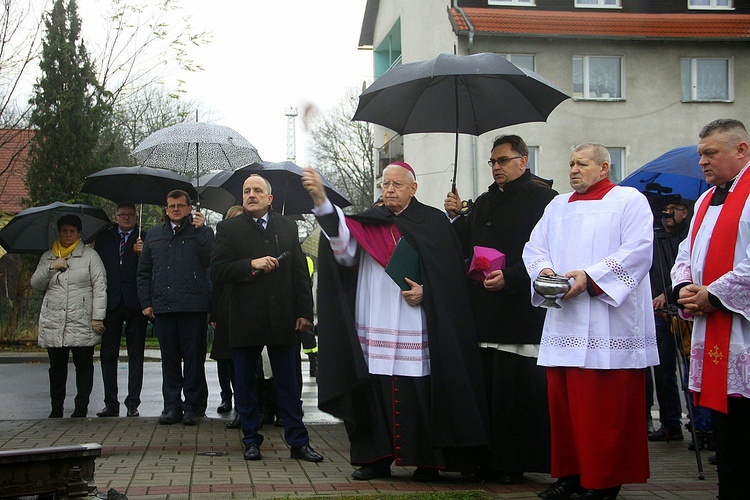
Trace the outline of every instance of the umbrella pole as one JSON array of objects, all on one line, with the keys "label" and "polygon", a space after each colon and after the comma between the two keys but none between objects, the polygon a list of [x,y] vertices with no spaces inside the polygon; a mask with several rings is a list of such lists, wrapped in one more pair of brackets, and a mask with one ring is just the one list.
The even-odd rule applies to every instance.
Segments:
[{"label": "umbrella pole", "polygon": [[[199,178],[200,180],[199,161],[199,143],[196,142],[196,193],[199,189],[200,185]],[[200,213],[200,195],[198,195],[195,202],[196,210]],[[197,120],[197,110],[196,112],[196,122]]]},{"label": "umbrella pole", "polygon": [[142,219],[143,203],[140,203],[139,225],[139,231],[138,236],[139,240],[141,238],[142,228]]},{"label": "umbrella pole", "polygon": [[456,120],[455,134],[454,153],[454,165],[452,182],[451,187],[451,192],[456,193],[456,181],[457,171],[458,151],[459,129],[459,109],[458,86],[458,77],[454,75],[455,106]]}]

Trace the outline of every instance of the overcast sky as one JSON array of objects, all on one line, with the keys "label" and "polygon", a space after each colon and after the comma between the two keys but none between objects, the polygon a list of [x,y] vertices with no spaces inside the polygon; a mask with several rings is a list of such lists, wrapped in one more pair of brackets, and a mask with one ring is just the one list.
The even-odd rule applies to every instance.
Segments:
[{"label": "overcast sky", "polygon": [[[210,110],[211,121],[235,129],[255,146],[265,161],[281,161],[286,159],[287,118],[284,111],[290,106],[297,107],[300,115],[309,104],[323,111],[335,105],[351,86],[361,89],[362,81],[372,81],[372,52],[356,49],[366,0],[181,0],[182,13],[192,15],[193,31],[204,30],[212,33],[212,42],[206,46],[190,48],[190,54],[206,71],[183,75],[188,98],[198,102],[201,108]],[[78,0],[79,12],[83,25],[84,37],[90,37],[102,23],[100,10],[105,0]],[[298,116],[297,123],[297,158],[300,165],[307,162],[306,147],[307,137]],[[86,39],[87,46],[94,42]]]},{"label": "overcast sky", "polygon": [[[320,1],[298,0],[245,1],[231,0],[208,1],[202,0],[183,0],[187,12],[193,13],[196,24],[204,24],[213,34],[213,43],[195,52],[206,71],[192,75],[186,86],[189,95],[215,111],[219,123],[234,128],[256,146],[264,160],[279,161],[286,159],[287,119],[284,112],[290,105],[297,107],[300,114],[308,104],[324,110],[336,104],[350,86],[361,88],[362,82],[372,80],[372,52],[356,49],[366,0],[330,0]],[[297,122],[297,157],[300,163],[305,163],[306,136],[299,116]]]}]

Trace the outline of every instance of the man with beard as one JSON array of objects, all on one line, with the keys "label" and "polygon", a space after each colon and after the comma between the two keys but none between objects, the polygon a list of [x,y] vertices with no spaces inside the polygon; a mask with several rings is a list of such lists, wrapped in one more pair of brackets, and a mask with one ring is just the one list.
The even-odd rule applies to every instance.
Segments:
[{"label": "man with beard", "polygon": [[505,268],[489,272],[483,282],[471,280],[469,286],[474,316],[476,322],[489,407],[491,436],[489,457],[483,465],[482,478],[509,484],[521,483],[524,472],[549,473],[550,467],[549,418],[545,367],[536,365],[545,312],[529,302],[529,278],[521,257],[524,245],[547,205],[557,193],[544,183],[535,180],[527,169],[528,149],[522,138],[516,135],[503,135],[494,141],[489,162],[495,181],[484,194],[478,197],[471,212],[465,216],[458,216],[462,203],[457,192],[448,193],[444,206],[449,215],[455,219],[453,225],[463,246],[464,257],[471,258],[475,246],[494,248],[505,255]]},{"label": "man with beard", "polygon": [[[351,445],[351,464],[360,466],[351,476],[362,481],[391,475],[390,465],[415,466],[414,479],[424,481],[437,480],[440,470],[471,468],[470,462],[487,443],[484,394],[476,336],[465,284],[460,245],[444,213],[416,201],[417,185],[413,168],[402,161],[387,165],[382,177],[383,202],[354,217],[347,217],[327,199],[321,178],[315,170],[307,168],[302,181],[314,201],[314,211],[323,230],[319,260],[318,308],[319,364],[319,408],[344,420]],[[397,245],[406,246],[406,241],[418,257],[421,276],[406,277],[397,282],[385,270]]]}]

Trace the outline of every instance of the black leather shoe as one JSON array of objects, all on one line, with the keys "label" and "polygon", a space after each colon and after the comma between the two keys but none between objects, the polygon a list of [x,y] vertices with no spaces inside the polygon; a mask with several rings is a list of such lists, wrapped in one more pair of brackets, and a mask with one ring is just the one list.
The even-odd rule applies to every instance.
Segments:
[{"label": "black leather shoe", "polygon": [[351,475],[352,478],[356,480],[370,480],[380,478],[386,478],[391,476],[391,471],[389,465],[384,466],[380,465],[365,465],[354,471]]},{"label": "black leather shoe", "polygon": [[279,427],[281,428],[285,427],[285,423],[283,417],[277,415],[273,424],[274,426],[275,427]]},{"label": "black leather shoe", "polygon": [[648,435],[648,440],[652,442],[673,441],[680,441],[684,439],[684,437],[681,429],[672,430],[666,429],[663,427]]},{"label": "black leather shoe", "polygon": [[435,468],[421,467],[417,467],[412,476],[413,480],[424,482],[433,482],[439,480],[439,470]]},{"label": "black leather shoe", "polygon": [[221,414],[230,412],[232,409],[232,405],[231,400],[223,400],[219,406],[217,408],[217,412]]},{"label": "black leather shoe", "polygon": [[238,412],[230,423],[227,423],[225,427],[228,429],[240,429],[241,427],[240,416]]},{"label": "black leather shoe", "polygon": [[87,409],[81,408],[76,408],[72,414],[71,413],[71,418],[85,418],[87,415]]},{"label": "black leather shoe", "polygon": [[159,424],[164,425],[170,425],[181,422],[183,418],[182,412],[177,410],[171,410],[167,411],[164,411],[158,420]]},{"label": "black leather shoe", "polygon": [[186,412],[183,416],[182,421],[183,425],[188,426],[193,426],[197,425],[197,422],[195,414],[188,412]]},{"label": "black leather shoe", "polygon": [[568,476],[558,479],[555,483],[551,485],[544,491],[539,493],[537,497],[544,499],[566,499],[570,497],[574,494],[579,494],[585,492],[586,490],[580,486],[580,477],[576,475],[577,476]]},{"label": "black leather shoe", "polygon": [[712,465],[717,465],[717,457],[715,453],[707,458],[708,463]]},{"label": "black leather shoe", "polygon": [[63,416],[63,410],[61,409],[53,409],[49,415],[48,418],[62,418]]},{"label": "black leather shoe", "polygon": [[290,451],[290,457],[294,459],[298,459],[309,462],[320,462],[324,460],[324,457],[315,451],[310,445],[305,445],[300,447],[292,447]]},{"label": "black leather shoe", "polygon": [[262,456],[260,452],[259,445],[255,443],[251,443],[245,446],[243,457],[246,460],[252,460],[256,461],[262,459]]},{"label": "black leather shoe", "polygon": [[101,411],[97,413],[97,417],[118,417],[119,415],[119,407],[107,407],[105,406]]},{"label": "black leather shoe", "polygon": [[127,410],[127,417],[137,417],[139,416],[139,412],[137,408],[138,407],[128,407]]},{"label": "black leather shoe", "polygon": [[585,492],[577,498],[584,500],[615,500],[617,497],[621,486],[614,487],[605,489],[590,489]]}]

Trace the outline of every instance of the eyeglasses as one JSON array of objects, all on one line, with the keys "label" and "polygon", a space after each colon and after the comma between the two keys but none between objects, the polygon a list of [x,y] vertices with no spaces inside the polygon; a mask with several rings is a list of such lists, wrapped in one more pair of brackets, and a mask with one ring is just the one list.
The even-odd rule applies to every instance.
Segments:
[{"label": "eyeglasses", "polygon": [[688,210],[687,208],[677,207],[668,206],[664,208],[666,209],[664,210],[671,212],[681,211],[682,212],[687,212]]},{"label": "eyeglasses", "polygon": [[508,157],[501,157],[496,159],[490,158],[487,163],[491,168],[496,163],[501,167],[506,165],[512,160],[521,158],[525,155],[518,155],[520,156]]},{"label": "eyeglasses", "polygon": [[383,190],[387,190],[388,189],[392,186],[395,190],[400,190],[407,186],[411,184],[412,183],[406,183],[399,181],[383,181],[380,185],[380,186]]},{"label": "eyeglasses", "polygon": [[118,217],[135,217],[136,214],[134,213],[121,213],[116,215]]},{"label": "eyeglasses", "polygon": [[169,210],[174,210],[176,209],[181,210],[189,206],[186,204],[170,204],[172,205],[168,205],[167,208]]}]

